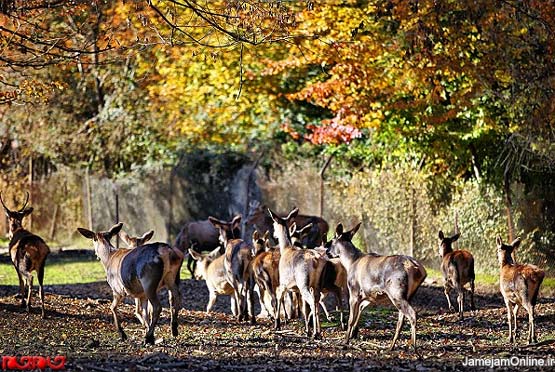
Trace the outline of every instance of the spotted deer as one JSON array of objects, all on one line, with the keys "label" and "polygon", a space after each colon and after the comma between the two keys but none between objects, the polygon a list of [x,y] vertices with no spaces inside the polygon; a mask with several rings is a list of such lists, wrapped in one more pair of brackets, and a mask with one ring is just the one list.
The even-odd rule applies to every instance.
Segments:
[{"label": "spotted deer", "polygon": [[439,231],[439,254],[442,259],[441,266],[441,270],[444,282],[444,293],[448,302],[449,310],[453,312],[453,307],[449,295],[451,289],[457,290],[457,298],[459,318],[463,320],[464,294],[465,290],[464,286],[469,282],[470,288],[471,311],[475,310],[474,296],[475,284],[474,259],[471,253],[466,250],[453,250],[452,243],[458,240],[460,234],[458,233],[450,237],[446,237],[442,231]]},{"label": "spotted deer", "polygon": [[[292,222],[298,213],[298,208],[294,208],[286,217],[282,218],[274,212],[268,209],[273,222],[274,237],[278,240],[280,253],[279,268],[279,286],[277,287],[276,294],[277,303],[276,314],[280,314],[280,311],[286,291],[295,291],[300,293],[303,303],[302,309],[305,322],[307,336],[315,338],[320,338],[321,334],[319,314],[320,290],[320,280],[322,271],[326,261],[325,252],[313,249],[303,249],[293,246],[290,234],[288,227]],[[275,329],[280,330],[280,316],[275,316]],[[312,333],[310,329],[309,319],[312,319]]]},{"label": "spotted deer", "polygon": [[209,221],[219,230],[219,239],[225,249],[224,258],[224,270],[227,279],[234,291],[235,300],[238,306],[238,320],[248,320],[249,316],[251,324],[256,323],[256,318],[254,312],[254,282],[251,274],[252,248],[243,240],[238,238],[236,231],[240,230],[241,216],[237,215],[230,222],[219,220],[213,217],[209,217]]},{"label": "spotted deer", "polygon": [[517,325],[517,315],[520,305],[528,312],[529,326],[527,340],[528,344],[537,342],[534,319],[535,313],[535,307],[540,287],[545,276],[545,272],[541,269],[534,265],[528,264],[518,264],[514,262],[514,252],[520,245],[522,241],[518,238],[510,244],[504,244],[500,236],[496,237],[498,259],[500,266],[500,289],[507,308],[507,313],[509,328],[509,343],[515,343]]},{"label": "spotted deer", "polygon": [[181,301],[179,287],[179,270],[182,264],[184,256],[182,252],[164,243],[153,243],[140,246],[133,249],[118,249],[112,246],[110,240],[121,231],[123,223],[117,223],[109,231],[95,232],[82,228],[77,229],[85,238],[92,240],[96,255],[100,260],[106,272],[108,283],[113,291],[113,300],[110,307],[114,320],[115,326],[119,333],[122,340],[126,340],[127,336],[121,325],[115,309],[125,296],[130,296],[139,300],[142,311],[140,315],[141,321],[146,328],[145,339],[145,344],[154,344],[154,330],[159,318],[162,309],[158,294],[159,288],[168,287],[171,316],[172,336],[178,336],[178,313]]},{"label": "spotted deer", "polygon": [[0,200],[7,216],[9,227],[9,251],[11,259],[17,273],[19,282],[20,292],[22,299],[22,307],[25,307],[27,312],[30,312],[31,298],[33,282],[33,272],[37,272],[37,277],[39,284],[39,295],[41,302],[41,314],[44,319],[45,316],[44,289],[43,287],[45,264],[50,251],[49,247],[42,238],[34,234],[23,228],[22,222],[25,217],[32,213],[33,207],[26,208],[29,198],[29,193],[27,193],[26,199],[23,205],[19,210],[15,211],[10,210],[5,204],[0,193]]},{"label": "spotted deer", "polygon": [[346,338],[346,342],[355,335],[362,311],[379,296],[387,296],[399,312],[395,334],[390,346],[390,351],[394,348],[406,316],[409,320],[411,325],[411,339],[413,347],[416,351],[416,327],[417,315],[410,302],[419,287],[427,276],[424,266],[411,257],[399,255],[387,256],[381,256],[373,253],[365,254],[355,247],[351,240],[360,227],[360,222],[351,231],[345,231],[342,224],[337,225],[335,235],[329,246],[329,254],[339,258],[347,273],[347,284],[349,292],[349,299],[350,311]]},{"label": "spotted deer", "polygon": [[239,316],[238,307],[235,299],[234,290],[230,283],[228,282],[224,267],[224,257],[219,247],[208,253],[200,253],[192,248],[189,249],[189,253],[194,260],[198,262],[195,267],[194,277],[198,280],[205,280],[209,293],[209,300],[206,309],[206,314],[209,314],[217,299],[218,295],[227,295],[231,296],[231,311],[234,316]]}]

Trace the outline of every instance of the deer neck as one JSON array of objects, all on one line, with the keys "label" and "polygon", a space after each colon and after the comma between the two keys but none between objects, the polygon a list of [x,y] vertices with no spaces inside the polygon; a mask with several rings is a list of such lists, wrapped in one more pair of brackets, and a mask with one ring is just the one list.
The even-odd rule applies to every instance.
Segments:
[{"label": "deer neck", "polygon": [[291,239],[288,234],[287,229],[287,227],[280,226],[276,231],[275,227],[274,230],[277,236],[280,253],[284,254],[283,253],[286,249],[291,247],[292,245]]},{"label": "deer neck", "polygon": [[339,258],[341,263],[348,273],[354,262],[360,258],[363,254],[351,243],[346,244],[342,244],[339,248]]},{"label": "deer neck", "polygon": [[507,254],[507,253],[505,254],[499,258],[499,259],[500,266],[501,268],[508,265],[513,265],[515,264],[512,254]]},{"label": "deer neck", "polygon": [[453,250],[452,246],[446,246],[442,248],[442,257],[444,257],[449,254],[453,252]]},{"label": "deer neck", "polygon": [[99,258],[103,265],[107,272],[110,262],[112,255],[118,250],[114,247],[108,242],[108,244],[99,244],[96,248],[96,253],[98,258]]}]

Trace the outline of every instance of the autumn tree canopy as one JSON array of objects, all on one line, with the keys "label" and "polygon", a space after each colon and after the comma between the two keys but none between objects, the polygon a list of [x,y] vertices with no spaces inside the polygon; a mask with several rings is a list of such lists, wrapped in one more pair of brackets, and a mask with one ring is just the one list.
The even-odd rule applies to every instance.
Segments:
[{"label": "autumn tree canopy", "polygon": [[110,173],[130,170],[133,166],[147,162],[172,162],[179,148],[194,146],[230,146],[242,151],[259,147],[298,149],[313,154],[323,151],[340,153],[354,165],[373,166],[393,162],[411,162],[434,173],[456,178],[486,178],[497,182],[510,173],[552,171],[555,164],[553,122],[555,4],[539,1],[383,1],[263,1],[251,0],[191,1],[112,1],[8,0],[0,2],[1,79],[3,86],[3,153],[19,152],[7,162],[13,165],[26,156],[40,158],[49,164],[85,164]]}]

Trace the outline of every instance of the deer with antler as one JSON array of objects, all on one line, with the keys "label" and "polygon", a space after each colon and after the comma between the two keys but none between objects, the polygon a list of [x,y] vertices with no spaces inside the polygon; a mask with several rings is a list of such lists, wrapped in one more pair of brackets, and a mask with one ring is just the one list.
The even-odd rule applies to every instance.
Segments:
[{"label": "deer with antler", "polygon": [[[8,218],[10,243],[9,244],[9,250],[12,262],[17,272],[22,300],[22,307],[26,307],[28,313],[30,310],[30,305],[33,282],[33,272],[37,272],[37,277],[39,284],[39,296],[41,300],[41,309],[42,317],[45,318],[44,293],[43,282],[46,258],[50,252],[49,247],[42,238],[24,229],[22,224],[23,218],[32,213],[33,207],[26,208],[29,198],[29,193],[27,192],[26,200],[23,205],[19,210],[15,211],[10,210],[5,204],[0,193],[0,200]],[[25,297],[25,289],[28,290]]]}]

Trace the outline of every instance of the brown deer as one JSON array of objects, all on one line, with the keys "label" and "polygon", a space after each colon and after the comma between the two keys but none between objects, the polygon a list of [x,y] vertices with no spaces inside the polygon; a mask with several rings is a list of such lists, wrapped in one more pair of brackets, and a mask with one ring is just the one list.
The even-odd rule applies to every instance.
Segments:
[{"label": "brown deer", "polygon": [[362,311],[379,296],[387,296],[393,304],[400,311],[394,337],[390,346],[390,351],[394,348],[406,316],[409,320],[411,325],[411,338],[413,347],[416,351],[416,327],[417,315],[410,302],[419,287],[427,276],[425,268],[412,257],[399,255],[387,256],[381,256],[373,253],[365,254],[355,247],[352,242],[353,237],[360,227],[360,222],[351,231],[344,231],[342,223],[337,225],[335,236],[329,247],[329,253],[335,257],[339,257],[342,264],[347,272],[347,280],[349,296],[350,311],[346,339],[346,343],[354,336]]},{"label": "brown deer", "polygon": [[129,249],[132,249],[143,245],[153,237],[154,232],[153,229],[139,237],[130,236],[125,232],[122,229],[118,235],[125,243],[127,245]]},{"label": "brown deer", "polygon": [[[0,200],[8,218],[9,230],[9,250],[12,262],[16,270],[19,281],[20,292],[22,299],[22,307],[25,307],[27,312],[30,312],[31,298],[33,282],[33,272],[37,272],[37,277],[39,284],[39,295],[41,302],[41,312],[43,319],[45,316],[44,289],[43,284],[46,259],[50,251],[48,246],[43,239],[23,228],[22,222],[24,217],[28,216],[33,211],[32,207],[26,208],[29,198],[29,192],[23,205],[19,210],[15,211],[10,210],[5,204],[0,194]],[[24,292],[27,288],[27,293]]]},{"label": "brown deer", "polygon": [[[329,294],[333,294],[336,300],[336,311],[339,311],[340,317],[340,324],[343,330],[345,327],[343,313],[343,296],[347,293],[346,276],[347,278],[346,271],[337,258],[327,260],[322,272],[320,284],[321,291],[320,304],[328,321],[333,321],[327,308],[324,301]],[[292,244],[297,247],[305,249],[302,243],[306,234],[309,234],[312,228],[312,222],[300,229],[296,229],[296,224],[294,221],[289,228]],[[326,242],[326,235],[323,239],[324,246]]]},{"label": "brown deer", "polygon": [[168,288],[171,313],[172,336],[178,336],[178,327],[177,318],[181,300],[179,289],[179,270],[182,264],[184,256],[182,252],[164,243],[153,243],[140,246],[133,249],[118,249],[112,246],[110,239],[119,233],[122,228],[123,224],[119,222],[106,232],[95,232],[82,228],[77,229],[85,238],[92,240],[96,255],[101,261],[107,275],[107,281],[113,292],[113,300],[110,307],[116,328],[122,340],[126,341],[127,337],[120,323],[115,309],[125,296],[130,296],[139,299],[142,310],[142,323],[146,324],[145,343],[154,345],[154,329],[157,323],[162,309],[157,292],[164,287]]},{"label": "brown deer", "polygon": [[449,310],[453,312],[453,307],[449,295],[451,289],[455,289],[458,295],[457,298],[459,317],[462,321],[463,317],[464,297],[465,288],[464,287],[468,282],[470,286],[471,311],[475,310],[474,296],[475,284],[474,259],[471,253],[466,250],[453,250],[452,245],[461,235],[458,233],[450,237],[446,237],[442,231],[439,231],[439,253],[442,258],[441,269],[444,281],[444,292],[448,302]]},{"label": "brown deer", "polygon": [[[184,253],[188,253],[189,247],[200,253],[213,251],[216,248],[221,246],[219,239],[219,230],[208,220],[193,221],[186,224],[183,227],[176,238],[174,246],[175,247]],[[195,269],[196,261],[189,255],[187,263],[187,268],[193,277]],[[236,225],[235,230],[233,233],[234,237],[240,237],[241,233],[240,229],[240,225]],[[224,250],[222,246],[222,255]]]},{"label": "brown deer", "polygon": [[[298,227],[302,228],[309,224],[312,226],[310,230],[302,240],[302,245],[308,248],[314,248],[318,247],[322,244],[324,235],[325,237],[329,230],[329,225],[325,220],[317,216],[301,215],[297,215],[289,223],[289,227],[294,221]],[[249,206],[249,214],[247,218],[246,224],[250,225],[254,225],[257,230],[262,234],[269,230],[272,237],[273,233],[273,219],[267,214],[268,208],[257,201],[252,201]]]},{"label": "brown deer", "polygon": [[537,343],[537,339],[535,331],[534,317],[535,307],[541,284],[545,276],[545,272],[536,266],[529,264],[516,264],[514,261],[514,251],[521,243],[520,239],[518,238],[510,244],[503,244],[501,237],[496,237],[498,259],[500,266],[500,289],[506,305],[509,327],[509,342],[514,344],[515,340],[517,327],[517,315],[520,305],[528,312],[529,325],[528,336],[527,340],[528,344]]},{"label": "brown deer", "polygon": [[239,315],[237,304],[235,300],[234,290],[230,283],[228,282],[224,267],[224,257],[219,247],[208,253],[199,253],[192,248],[189,249],[189,253],[197,263],[195,270],[194,275],[197,280],[205,280],[209,293],[209,300],[206,309],[206,314],[209,314],[217,299],[218,295],[227,295],[231,296],[231,310],[234,317]]},{"label": "brown deer", "polygon": [[[122,230],[118,235],[125,243],[129,249],[133,249],[143,245],[152,238],[154,233],[153,229],[139,237],[130,236]],[[135,314],[138,319],[142,325],[146,328],[148,325],[148,317],[143,311],[141,302],[139,298],[135,298]]]},{"label": "brown deer", "polygon": [[[319,304],[320,300],[320,280],[322,271],[326,261],[325,252],[321,252],[313,249],[303,249],[293,246],[288,227],[292,222],[298,213],[298,208],[294,208],[285,218],[278,216],[275,212],[268,210],[274,223],[274,236],[278,240],[280,252],[279,269],[279,279],[280,283],[276,291],[277,306],[276,310],[276,314],[280,314],[280,310],[283,302],[284,295],[286,291],[296,291],[300,292],[303,303],[302,309],[304,317],[307,336],[311,336],[318,339],[320,335]],[[280,316],[275,316],[275,329],[280,330]],[[310,323],[309,321],[312,316],[313,328],[312,334],[310,331]],[[307,307],[311,308],[309,313]]]},{"label": "brown deer", "polygon": [[236,231],[240,230],[241,216],[237,215],[232,221],[228,222],[209,217],[210,222],[219,229],[219,239],[225,249],[224,258],[224,268],[227,279],[234,291],[235,300],[238,306],[238,320],[247,320],[250,313],[250,323],[255,325],[256,321],[254,310],[254,282],[251,275],[252,247],[247,244],[244,240],[237,238]]},{"label": "brown deer", "polygon": [[275,311],[277,304],[276,296],[275,295],[277,286],[279,285],[279,274],[278,267],[280,255],[279,250],[272,247],[269,242],[269,232],[265,233],[263,238],[260,238],[259,232],[256,229],[253,233],[253,244],[254,248],[253,253],[254,257],[252,261],[251,268],[254,281],[259,286],[260,301],[261,305],[272,318],[276,316]]}]

